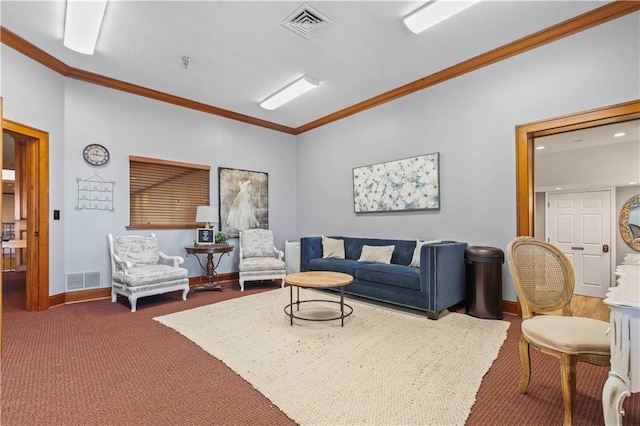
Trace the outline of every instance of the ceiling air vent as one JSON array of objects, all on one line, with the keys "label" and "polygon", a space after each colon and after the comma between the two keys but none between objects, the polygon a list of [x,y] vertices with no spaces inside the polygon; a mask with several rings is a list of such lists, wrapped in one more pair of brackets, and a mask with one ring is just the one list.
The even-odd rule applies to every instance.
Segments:
[{"label": "ceiling air vent", "polygon": [[322,14],[308,5],[307,4],[303,4],[283,21],[281,25],[307,40],[313,37],[319,32],[332,24],[332,21]]}]

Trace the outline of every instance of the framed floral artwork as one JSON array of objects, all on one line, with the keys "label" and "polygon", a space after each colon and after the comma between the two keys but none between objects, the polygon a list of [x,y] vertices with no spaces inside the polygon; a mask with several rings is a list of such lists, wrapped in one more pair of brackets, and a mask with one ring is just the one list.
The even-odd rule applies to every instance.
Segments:
[{"label": "framed floral artwork", "polygon": [[439,171],[439,152],[382,163],[353,168],[354,213],[360,213],[417,210],[440,210]]},{"label": "framed floral artwork", "polygon": [[268,216],[268,174],[263,172],[218,167],[219,201],[219,229],[227,234],[227,238],[236,238],[242,230],[258,228],[269,229]]}]

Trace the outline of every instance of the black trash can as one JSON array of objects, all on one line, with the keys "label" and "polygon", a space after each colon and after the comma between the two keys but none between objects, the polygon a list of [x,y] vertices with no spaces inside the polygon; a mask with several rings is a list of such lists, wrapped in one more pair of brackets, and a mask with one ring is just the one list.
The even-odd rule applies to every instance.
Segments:
[{"label": "black trash can", "polygon": [[475,317],[487,319],[502,319],[502,265],[504,262],[504,254],[501,249],[494,247],[472,246],[465,249],[466,279],[466,313]]}]

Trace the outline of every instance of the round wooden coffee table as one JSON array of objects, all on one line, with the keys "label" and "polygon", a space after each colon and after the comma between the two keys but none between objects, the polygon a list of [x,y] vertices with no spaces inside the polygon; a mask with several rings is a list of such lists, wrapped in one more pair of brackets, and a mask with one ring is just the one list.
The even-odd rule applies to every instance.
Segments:
[{"label": "round wooden coffee table", "polygon": [[[341,320],[341,326],[344,326],[344,319],[353,313],[353,308],[344,302],[344,286],[351,284],[353,281],[353,276],[343,273],[324,271],[310,271],[285,275],[284,280],[285,284],[290,286],[290,304],[284,307],[284,313],[290,317],[290,324],[293,325],[293,318],[308,321],[318,321]],[[298,312],[300,309],[300,304],[311,302],[335,303],[340,305],[340,315],[328,318],[312,318],[297,316],[294,313],[293,307],[295,304]],[[340,300],[336,301],[326,299],[300,300],[300,288],[335,288],[340,287]],[[293,287],[297,287],[297,297],[295,303],[293,299]],[[348,309],[345,314],[345,307]]]}]

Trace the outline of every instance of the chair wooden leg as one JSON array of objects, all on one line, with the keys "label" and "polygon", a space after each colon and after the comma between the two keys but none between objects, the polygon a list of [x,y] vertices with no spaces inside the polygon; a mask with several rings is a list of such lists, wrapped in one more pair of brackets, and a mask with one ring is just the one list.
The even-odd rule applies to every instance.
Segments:
[{"label": "chair wooden leg", "polygon": [[519,344],[519,348],[522,370],[522,375],[521,380],[519,384],[519,392],[522,394],[526,393],[530,381],[531,371],[530,355],[529,348],[529,344],[527,340],[522,335]]},{"label": "chair wooden leg", "polygon": [[190,291],[190,288],[188,287],[184,289],[182,295],[182,300],[187,300],[187,296]]},{"label": "chair wooden leg", "polygon": [[137,298],[136,296],[130,295],[128,298],[129,301],[131,306],[131,313],[136,312]]},{"label": "chair wooden leg", "polygon": [[576,378],[577,356],[573,356],[568,354],[562,353],[561,356],[561,372],[562,390],[564,405],[564,426],[569,426],[574,424],[573,408],[576,390]]}]

